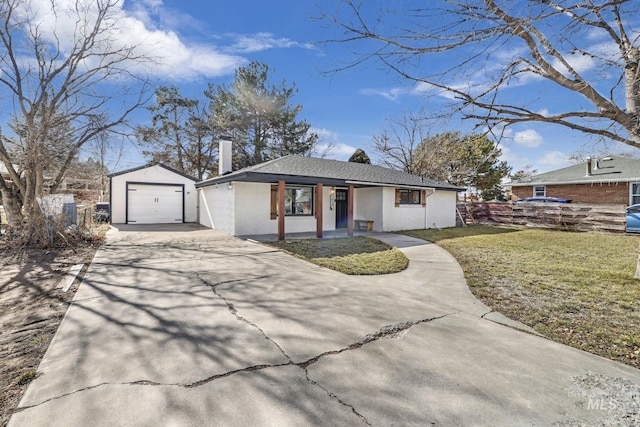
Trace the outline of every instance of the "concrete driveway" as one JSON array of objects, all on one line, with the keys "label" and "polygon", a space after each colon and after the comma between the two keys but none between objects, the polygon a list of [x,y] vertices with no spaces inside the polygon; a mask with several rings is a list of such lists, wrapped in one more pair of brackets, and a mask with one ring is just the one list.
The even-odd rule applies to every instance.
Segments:
[{"label": "concrete driveway", "polygon": [[381,235],[403,250],[411,260],[411,268],[399,274],[373,277],[354,277],[327,270],[263,246],[192,225],[146,230],[142,227],[109,231],[107,244],[99,250],[38,370],[39,375],[31,384],[9,426],[166,426],[439,425],[443,426],[500,425],[633,425],[640,422],[640,371],[501,324],[510,322],[474,299],[467,288],[460,267],[450,255],[435,245],[405,236]]}]

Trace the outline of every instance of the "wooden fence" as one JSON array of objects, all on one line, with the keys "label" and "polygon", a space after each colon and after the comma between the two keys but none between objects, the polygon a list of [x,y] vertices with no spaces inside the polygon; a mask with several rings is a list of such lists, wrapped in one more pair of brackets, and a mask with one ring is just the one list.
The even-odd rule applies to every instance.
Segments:
[{"label": "wooden fence", "polygon": [[601,205],[544,203],[511,203],[489,202],[467,202],[458,204],[458,225],[462,225],[462,221],[467,224],[481,224],[510,225],[580,231],[591,231],[624,232],[626,224],[625,205]]}]

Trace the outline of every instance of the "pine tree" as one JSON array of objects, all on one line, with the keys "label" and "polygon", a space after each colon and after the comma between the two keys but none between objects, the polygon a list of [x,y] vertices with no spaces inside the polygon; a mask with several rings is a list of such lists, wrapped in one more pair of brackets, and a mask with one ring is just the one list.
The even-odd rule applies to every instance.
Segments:
[{"label": "pine tree", "polygon": [[371,160],[365,152],[365,151],[359,148],[352,154],[353,155],[349,158],[348,162],[360,163],[367,164],[371,164]]}]

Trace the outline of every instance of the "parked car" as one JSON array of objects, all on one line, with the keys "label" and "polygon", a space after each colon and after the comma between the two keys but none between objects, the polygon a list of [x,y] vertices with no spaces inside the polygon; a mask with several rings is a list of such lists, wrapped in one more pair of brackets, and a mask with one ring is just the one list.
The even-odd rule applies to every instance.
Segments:
[{"label": "parked car", "polygon": [[636,204],[630,206],[626,208],[626,232],[640,232],[640,204]]},{"label": "parked car", "polygon": [[515,201],[518,202],[545,202],[564,203],[571,203],[570,199],[559,198],[547,197],[531,197],[529,198],[519,199]]},{"label": "parked car", "polygon": [[105,203],[101,202],[96,204],[96,207],[94,215],[94,222],[99,223],[108,223],[110,219],[110,207],[109,203]]}]

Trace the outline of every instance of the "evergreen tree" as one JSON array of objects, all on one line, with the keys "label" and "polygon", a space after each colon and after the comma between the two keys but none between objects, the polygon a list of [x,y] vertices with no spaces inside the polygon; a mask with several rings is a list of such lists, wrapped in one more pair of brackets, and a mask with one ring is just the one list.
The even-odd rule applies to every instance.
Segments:
[{"label": "evergreen tree", "polygon": [[348,162],[360,163],[367,164],[371,164],[371,160],[365,152],[365,151],[359,148],[352,154],[353,155],[349,158]]},{"label": "evergreen tree", "polygon": [[200,107],[199,101],[182,96],[178,89],[173,86],[168,87],[164,86],[156,89],[156,105],[147,108],[152,114],[152,126],[139,126],[136,131],[141,144],[149,148],[142,153],[154,161],[159,162],[201,180],[206,176],[216,172],[217,139],[208,122],[208,112]]},{"label": "evergreen tree", "polygon": [[278,85],[270,83],[271,72],[266,64],[252,61],[248,66],[240,68],[236,71],[234,81],[228,86],[217,86],[210,84],[205,94],[210,99],[210,127],[230,135],[234,143],[234,168],[241,168],[290,154],[309,154],[318,138],[315,133],[310,132],[311,125],[303,120],[296,119],[302,109],[302,105],[292,105],[292,99],[297,91],[294,85],[289,86],[283,81]]}]

